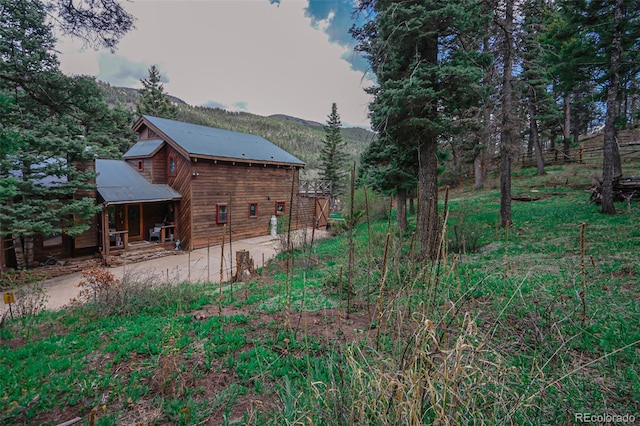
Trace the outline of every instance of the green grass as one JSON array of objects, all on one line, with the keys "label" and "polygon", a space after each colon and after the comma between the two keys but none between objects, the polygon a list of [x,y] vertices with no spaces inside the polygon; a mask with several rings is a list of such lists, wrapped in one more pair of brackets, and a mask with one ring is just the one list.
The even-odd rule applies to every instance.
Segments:
[{"label": "green grass", "polygon": [[[79,415],[87,422],[92,409],[97,408],[97,424],[111,425],[126,422],[193,424],[209,421],[224,424],[384,424],[440,422],[486,424],[572,424],[576,412],[640,414],[640,314],[639,279],[640,236],[638,204],[631,211],[613,216],[601,215],[579,184],[581,175],[564,165],[540,177],[525,171],[514,182],[514,194],[537,189],[538,202],[513,202],[513,223],[507,232],[498,226],[499,193],[494,189],[477,192],[461,189],[450,194],[444,259],[437,263],[418,261],[414,237],[415,217],[404,236],[396,233],[386,220],[358,224],[354,230],[354,273],[349,277],[349,237],[346,233],[278,257],[252,282],[226,287],[221,300],[210,284],[137,289],[126,303],[106,310],[90,304],[75,310],[41,314],[29,321],[9,321],[0,331],[0,424],[56,424]],[[316,312],[309,323],[300,322],[299,312]],[[384,265],[386,233],[391,232]],[[203,319],[194,319],[194,312],[206,312]],[[586,224],[583,257],[582,224]]]}]

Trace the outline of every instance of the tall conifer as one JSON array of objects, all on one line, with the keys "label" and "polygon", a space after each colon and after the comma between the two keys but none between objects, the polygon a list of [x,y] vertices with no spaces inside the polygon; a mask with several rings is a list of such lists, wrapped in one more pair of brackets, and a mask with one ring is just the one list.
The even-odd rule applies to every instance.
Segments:
[{"label": "tall conifer", "polygon": [[156,66],[152,65],[148,71],[149,75],[147,79],[142,79],[141,82],[143,86],[139,91],[140,95],[139,99],[136,104],[138,114],[143,115],[149,115],[162,118],[173,119],[177,118],[177,106],[172,103],[167,97],[161,82],[161,76],[160,72]]},{"label": "tall conifer", "polygon": [[347,162],[346,144],[341,135],[341,122],[336,103],[333,103],[331,112],[328,116],[327,123],[324,127],[325,135],[320,157],[321,170],[320,175],[322,179],[331,182],[332,186],[332,192],[336,197],[344,194],[346,185],[345,181]]}]

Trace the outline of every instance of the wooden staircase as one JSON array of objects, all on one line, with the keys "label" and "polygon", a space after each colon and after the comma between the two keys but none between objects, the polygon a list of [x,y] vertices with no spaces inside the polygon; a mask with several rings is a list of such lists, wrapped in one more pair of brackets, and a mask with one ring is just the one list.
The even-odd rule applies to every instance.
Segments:
[{"label": "wooden staircase", "polygon": [[184,252],[174,250],[175,243],[167,243],[163,244],[150,244],[143,247],[137,247],[127,250],[112,250],[105,264],[110,267],[115,267],[131,263],[136,263],[145,261],[184,253]]}]

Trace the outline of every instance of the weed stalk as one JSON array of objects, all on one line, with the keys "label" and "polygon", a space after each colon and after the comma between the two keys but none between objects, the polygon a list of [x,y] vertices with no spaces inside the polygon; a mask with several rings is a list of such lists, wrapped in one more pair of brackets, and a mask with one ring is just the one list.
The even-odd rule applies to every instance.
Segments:
[{"label": "weed stalk", "polygon": [[582,321],[583,327],[587,319],[586,293],[586,280],[585,257],[585,235],[586,223],[582,223],[581,225],[580,248],[581,246],[581,290],[580,295],[582,306]]},{"label": "weed stalk", "polygon": [[219,274],[220,272],[219,283],[219,293],[218,298],[219,304],[219,316],[223,315],[222,314],[222,302],[223,292],[224,270],[223,268],[224,256],[225,237],[226,233],[226,224],[223,225],[222,239],[221,252],[220,265],[220,269]]},{"label": "weed stalk", "polygon": [[387,272],[387,262],[389,243],[391,232],[387,232],[384,251],[382,267],[381,280],[379,293],[376,311],[377,309],[376,338],[376,350],[379,350],[379,346],[380,332],[382,317],[382,304],[383,298],[384,288]]},{"label": "weed stalk", "polygon": [[349,227],[349,258],[347,284],[347,298],[346,315],[348,319],[351,304],[350,295],[353,288],[353,280],[355,256],[355,251],[353,233],[353,228],[355,227],[354,212],[354,204],[355,182],[356,164],[354,161],[353,164],[351,173],[350,194],[350,219],[351,223]]}]

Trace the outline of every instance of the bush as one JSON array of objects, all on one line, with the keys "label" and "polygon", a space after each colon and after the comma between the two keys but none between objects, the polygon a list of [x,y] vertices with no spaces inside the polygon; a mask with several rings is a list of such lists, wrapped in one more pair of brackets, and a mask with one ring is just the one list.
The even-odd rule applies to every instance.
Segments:
[{"label": "bush", "polygon": [[82,289],[77,299],[72,303],[75,307],[92,310],[99,316],[105,316],[114,314],[131,315],[142,313],[152,313],[167,312],[190,307],[197,307],[200,302],[204,303],[206,298],[196,284],[171,282],[155,273],[138,271],[125,274],[121,280],[116,279],[113,274],[103,268],[97,267],[83,271],[83,280],[78,284]]},{"label": "bush", "polygon": [[331,225],[337,229],[333,230],[336,234],[356,226],[367,218],[367,210],[370,221],[376,221],[388,218],[389,213],[390,198],[381,195],[368,189],[362,188],[357,188],[354,194],[353,218],[350,217],[351,208],[350,201],[350,196],[346,201],[342,216],[344,220],[340,221],[332,221]]},{"label": "bush", "polygon": [[450,216],[452,220],[448,225],[447,240],[448,251],[455,253],[474,253],[482,247],[482,238],[487,230],[487,228],[469,219],[470,214],[474,212],[466,205],[461,205],[457,212]]}]

